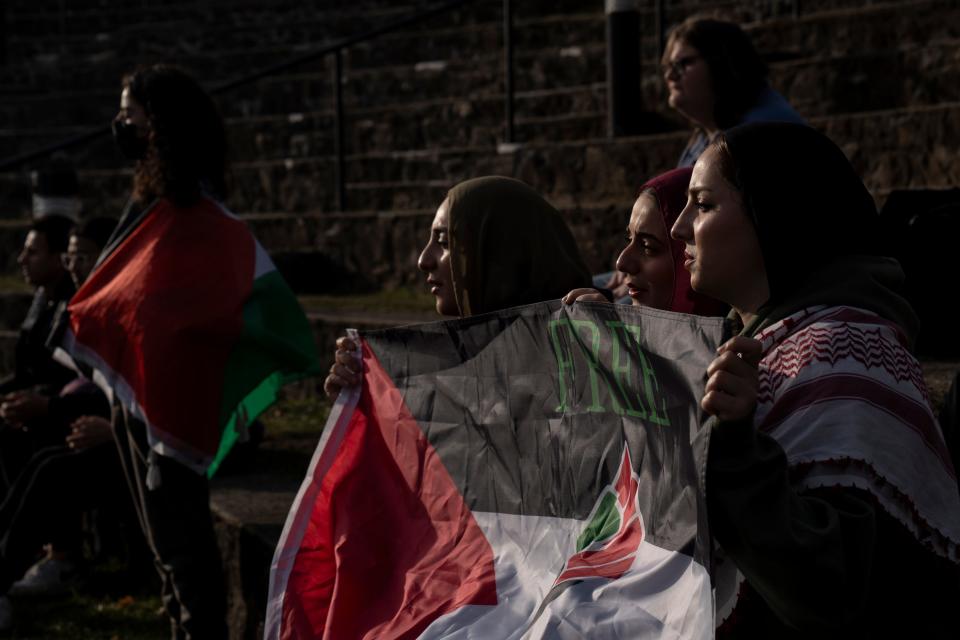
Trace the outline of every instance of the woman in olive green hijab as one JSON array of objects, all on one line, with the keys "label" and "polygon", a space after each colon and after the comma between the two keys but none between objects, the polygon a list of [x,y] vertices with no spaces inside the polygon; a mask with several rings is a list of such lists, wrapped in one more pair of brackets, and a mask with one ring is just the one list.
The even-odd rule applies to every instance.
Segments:
[{"label": "woman in olive green hijab", "polygon": [[468,316],[525,304],[562,297],[568,290],[567,285],[590,283],[589,273],[581,258],[570,230],[558,212],[534,190],[520,181],[500,176],[490,176],[465,181],[452,188],[438,210],[431,231],[431,236],[418,261],[418,268],[424,272],[437,300],[438,314],[454,316]]},{"label": "woman in olive green hijab", "polygon": [[[592,286],[590,275],[580,255],[571,232],[557,210],[529,186],[515,179],[498,176],[488,176],[465,181],[452,188],[438,208],[431,228],[430,237],[418,260],[418,268],[427,275],[427,283],[435,297],[437,313],[445,316],[464,317],[541,301],[560,298],[573,289]],[[334,361],[324,385],[326,394],[334,399],[342,388],[359,382],[354,352],[356,345],[347,338],[339,338]]]}]

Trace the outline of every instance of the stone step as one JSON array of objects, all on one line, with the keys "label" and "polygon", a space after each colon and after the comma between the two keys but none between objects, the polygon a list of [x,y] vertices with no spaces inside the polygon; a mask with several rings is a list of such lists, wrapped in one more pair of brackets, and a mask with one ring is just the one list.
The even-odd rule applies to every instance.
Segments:
[{"label": "stone step", "polygon": [[[810,14],[799,20],[766,20],[749,25],[761,49],[795,57],[823,51],[854,51],[870,47],[868,43],[919,42],[957,34],[952,26],[960,9],[945,0],[910,0],[906,7],[901,4],[884,4],[849,10]],[[410,32],[388,34],[374,42],[357,45],[346,54],[348,69],[404,62],[411,63],[449,58],[453,54],[468,59],[500,49],[500,21],[494,21],[431,30],[429,34]],[[58,86],[65,89],[70,87],[115,86],[117,79],[126,69],[128,59],[109,49],[89,56],[72,56],[68,62],[55,57],[46,58],[46,66],[11,65],[1,77],[5,86]],[[285,59],[293,52],[315,46],[315,40],[299,44],[286,42],[280,46],[244,47],[199,54],[172,55],[165,49],[137,56],[139,62],[148,62],[161,58],[172,59],[192,69],[202,78],[228,78],[238,75],[238,70],[260,68],[270,61]],[[540,48],[548,43],[552,46],[573,46],[604,42],[604,24],[602,12],[558,15],[520,21],[515,32],[518,48]],[[645,60],[658,57],[653,38],[646,38]],[[917,18],[910,21],[892,20],[893,14],[907,9]],[[853,15],[858,26],[869,25],[864,34],[859,31],[846,37]]]},{"label": "stone step", "polygon": [[[960,58],[958,40],[952,39],[888,50],[785,62],[772,65],[771,83],[783,92],[806,116],[957,100],[960,90],[953,81]],[[287,76],[286,93],[279,92],[281,77],[269,83],[273,89],[252,94],[248,99],[222,100],[248,113],[295,108],[293,124],[289,111],[272,119],[231,120],[234,148],[239,158],[265,157],[260,143],[266,140],[266,157],[310,155],[332,147],[332,118],[323,86],[317,85],[318,75]],[[360,120],[360,127],[347,125],[347,152],[378,148],[426,147],[433,117],[413,112],[412,118],[419,127],[405,126],[394,104],[367,109],[348,106],[348,119]],[[80,116],[72,122],[106,121],[115,112],[116,92],[112,90],[9,100],[0,109],[13,121],[51,122],[66,117],[65,102]],[[603,57],[600,47],[537,51],[534,65],[517,64],[523,71],[516,86],[540,85],[563,69],[576,66],[580,74],[595,77]],[[551,91],[518,91],[516,105],[521,120],[525,109],[541,113],[562,101],[556,112],[568,112],[586,103],[598,113],[605,109],[605,91],[602,81],[582,87],[569,87]],[[55,126],[25,130],[0,128],[0,158],[35,149],[87,129]],[[464,110],[466,87],[444,82],[445,72],[422,71],[412,73],[428,79],[425,94],[449,84],[459,99],[446,107],[447,112]],[[86,166],[116,166],[118,156],[109,144],[81,150],[77,159]],[[471,99],[484,109],[502,112],[503,99],[489,83],[475,88],[484,96]],[[653,68],[645,76],[644,86],[647,104],[663,106],[663,87]],[[397,66],[362,74],[347,84],[348,96],[350,87],[377,86],[376,78],[396,77]],[[422,98],[400,74],[399,86],[407,86],[408,98]],[[387,127],[377,113],[388,110],[395,119]],[[451,141],[433,137],[437,144],[464,144],[464,139]],[[379,94],[396,95],[382,81]],[[372,100],[378,92],[371,90],[367,96],[357,96],[357,100]],[[438,109],[443,97],[424,104]],[[482,137],[470,136],[466,142],[476,144]],[[490,113],[490,117],[499,124],[502,115]],[[539,137],[526,131],[526,139],[535,141]],[[471,80],[477,82],[486,74],[478,72]],[[285,150],[271,143],[279,139]],[[310,112],[310,106],[320,106],[320,111]],[[254,129],[257,133],[245,134],[243,129]],[[492,132],[491,144],[500,132]],[[306,137],[300,132],[309,126]],[[556,131],[545,132],[551,138]]]},{"label": "stone step", "polygon": [[[441,60],[411,65],[395,65],[359,71],[348,71],[344,81],[344,102],[348,115],[354,114],[357,108],[387,110],[428,99],[456,98],[460,100],[477,95],[499,94],[502,90],[502,65],[496,52],[478,61]],[[10,96],[0,104],[0,122],[25,122],[29,134],[36,135],[49,128],[72,132],[97,123],[107,122],[116,114],[119,93],[114,82],[108,88],[73,91],[47,91],[35,94]],[[219,106],[228,119],[321,111],[330,113],[332,107],[330,75],[326,73],[299,72],[277,76],[218,97]],[[604,46],[594,45],[588,47],[554,48],[517,53],[515,87],[518,92],[531,92],[604,82]],[[0,126],[9,140],[19,130]]]},{"label": "stone step", "polygon": [[[346,153],[353,153],[395,149],[476,145],[494,146],[504,138],[505,97],[501,94],[489,93],[466,97],[443,97],[400,105],[386,105],[348,110],[344,125]],[[280,115],[238,118],[227,120],[230,152],[235,160],[281,159],[332,153],[335,115],[328,109],[317,111],[299,111]],[[597,118],[595,125],[578,133],[578,137],[604,134],[606,93],[604,84],[596,84],[551,90],[517,91],[514,102],[515,132],[518,140],[554,139],[565,133],[559,129],[564,117]],[[87,130],[77,127],[62,127],[47,129],[0,129],[0,159],[55,143]],[[72,155],[76,165],[88,168],[115,168],[122,165],[122,159],[110,141],[92,143]]]},{"label": "stone step", "polygon": [[[269,3],[245,1],[241,2],[204,0],[200,2],[152,3],[140,6],[82,7],[72,2],[65,12],[63,6],[44,8],[33,3],[21,9],[9,8],[8,23],[16,28],[9,41],[15,46],[22,40],[38,41],[51,47],[63,42],[82,51],[91,37],[105,32],[118,31],[132,26],[149,25],[154,33],[161,33],[178,25],[187,27],[184,39],[196,38],[201,31],[219,38],[263,30],[279,25],[309,28],[309,38],[317,41],[317,35],[330,31],[350,36],[375,25],[407,17],[438,2],[403,2],[363,0],[331,9],[329,2],[300,2],[292,0],[276,0]],[[513,12],[517,19],[538,17],[548,13],[567,13],[584,9],[582,0],[527,0],[514,4]],[[464,8],[445,13],[451,23],[460,24],[472,21],[501,19],[501,2],[471,2]],[[673,3],[671,9],[684,14],[703,8],[730,6],[733,2],[714,1]]]},{"label": "stone step", "polygon": [[281,42],[321,42],[334,38],[346,37],[410,15],[418,10],[417,3],[399,2],[370,7],[368,2],[353,3],[333,11],[318,10],[307,3],[281,0],[268,3],[231,3],[226,7],[216,7],[207,2],[186,3],[179,6],[162,6],[156,5],[119,7],[112,10],[78,10],[72,5],[65,14],[54,11],[10,11],[7,21],[11,32],[7,39],[8,59],[26,61],[58,51],[68,51],[75,55],[92,55],[115,47],[134,57],[153,49],[156,41],[164,41],[170,54],[202,50],[213,50],[225,46],[259,46]]},{"label": "stone step", "polygon": [[[239,203],[238,209],[253,212],[276,211],[332,210],[335,197],[333,188],[334,164],[331,156],[323,156],[242,163],[236,163],[231,170],[233,190],[237,196],[230,201]],[[441,147],[456,145],[460,147],[478,144],[485,154],[493,155],[496,141],[502,138],[502,115],[491,112],[485,117],[486,127],[468,128],[482,117],[475,113],[458,114],[455,105],[441,105],[432,112],[438,116],[414,130],[394,124],[385,112],[382,120],[370,119],[354,124],[354,136],[374,141],[392,136],[397,132],[404,132],[410,145],[422,146],[440,143]],[[117,215],[126,200],[130,183],[130,169],[80,170],[81,195],[90,214]],[[566,140],[595,138],[605,134],[605,121],[602,111],[580,115],[518,119],[516,123],[518,137]],[[0,174],[0,211],[26,213],[31,206],[28,175],[22,172]],[[370,183],[362,162],[346,171],[348,182]],[[434,140],[431,136],[441,125],[448,131],[455,131],[461,122],[463,139]],[[99,143],[104,155],[116,155],[108,138]],[[269,134],[260,134],[257,138],[264,144],[269,144]],[[82,157],[76,163],[83,167]],[[358,203],[350,208],[363,207]],[[394,173],[403,176],[403,170]]]},{"label": "stone step", "polygon": [[[363,87],[370,93],[347,107],[346,144],[348,154],[378,149],[426,148],[430,146],[495,144],[502,136],[503,100],[499,85],[477,85],[487,72],[474,71],[472,77],[463,65],[440,71],[418,71],[408,66],[381,69],[352,78],[346,87]],[[771,81],[806,117],[960,101],[960,85],[953,81],[960,70],[960,40],[946,40],[896,49],[782,62],[771,65]],[[279,77],[244,109],[254,112],[281,110],[281,115],[233,118],[228,121],[232,154],[239,160],[293,158],[327,153],[333,146],[333,115],[329,108],[329,87],[317,85],[317,75]],[[606,108],[606,86],[603,81],[577,86],[575,74],[568,74],[561,89],[524,89],[532,85],[541,86],[563,69],[576,66],[578,74],[594,76],[596,67],[602,68],[602,50],[578,50],[578,54],[538,52],[535,68],[522,64],[515,101],[521,141],[542,138],[525,116],[540,117],[581,112],[604,113]],[[85,129],[67,127],[25,130],[0,130],[0,157],[7,157],[56,142]],[[680,117],[666,109],[663,87],[655,68],[648,68],[644,78],[644,101],[666,119]],[[77,163],[87,167],[117,166],[119,157],[111,145],[92,145],[78,154]],[[23,101],[21,111],[57,110],[62,100]],[[389,106],[373,102],[378,92],[392,97]],[[105,115],[114,101],[99,95]],[[420,77],[425,85],[422,93],[413,90]],[[462,124],[464,119],[483,128],[472,130]],[[283,111],[284,107],[303,107],[294,113]],[[403,103],[404,99],[419,99],[420,103]],[[545,136],[554,137],[557,132],[549,129]],[[356,107],[369,100],[374,106]],[[241,97],[223,102],[237,104]],[[445,80],[448,72],[457,80]],[[424,102],[423,95],[435,96]]]},{"label": "stone step", "polygon": [[797,19],[786,17],[745,26],[759,51],[778,51],[793,57],[807,57],[811,55],[841,54],[883,49],[894,43],[919,43],[957,38],[960,34],[960,5],[950,0],[912,0],[905,2],[884,2],[870,3],[866,6],[847,7],[806,14]]},{"label": "stone step", "polygon": [[[835,54],[819,54],[770,64],[770,83],[811,116],[951,101],[960,93],[952,80],[959,68],[960,39],[943,39],[901,44],[893,47]],[[384,106],[386,96],[391,107],[421,100],[422,96],[460,98],[503,93],[502,58],[498,52],[481,59],[467,61],[455,59],[357,70],[346,73],[342,94],[349,113],[354,109]],[[601,42],[565,47],[550,47],[517,54],[514,91],[534,92],[595,85],[603,96],[606,78],[605,43]],[[300,111],[329,110],[332,98],[330,74],[303,74],[266,79],[250,90],[240,89],[228,99],[235,114],[262,115],[288,112],[291,106],[302,104]],[[665,104],[665,92],[658,61],[649,59],[642,72],[644,104],[654,109]]]},{"label": "stone step", "polygon": [[785,95],[800,113],[809,118],[838,114],[932,105],[960,101],[960,89],[955,80],[960,70],[960,38],[946,38],[882,49],[868,49],[836,55],[828,53],[812,58],[804,58],[770,65],[770,84]]},{"label": "stone step", "polygon": [[[442,184],[451,184],[467,177],[489,173],[510,173],[527,180],[550,197],[578,194],[586,201],[617,197],[622,189],[633,190],[637,176],[652,175],[674,165],[686,138],[685,132],[607,141],[601,139],[603,122],[601,113],[590,116],[570,116],[548,124],[565,133],[556,137],[561,143],[532,143],[505,157],[495,154],[489,146],[480,146],[465,154],[461,146],[447,152],[361,154],[349,157],[346,172],[351,209],[398,207],[403,208],[435,208]],[[960,112],[957,102],[942,105],[818,118],[811,120],[851,152],[852,159],[870,189],[957,183],[960,163],[953,152],[960,141],[957,122]],[[234,210],[252,213],[281,211],[286,213],[331,211],[334,205],[333,165],[331,156],[322,156],[237,164],[232,171],[234,193],[228,201]],[[90,212],[113,213],[120,210],[129,190],[129,174],[120,170],[81,171],[81,180]],[[29,206],[29,193],[24,177],[17,174],[0,175],[0,210],[25,213]],[[630,175],[630,181],[613,183],[609,175]],[[396,198],[386,195],[393,186],[400,187]],[[587,164],[597,169],[595,174],[580,171]],[[564,182],[552,178],[562,174]]]},{"label": "stone step", "polygon": [[[372,204],[371,210],[342,213],[322,213],[321,205],[332,202],[331,159],[312,158],[286,162],[250,163],[234,170],[235,195],[228,202],[233,209],[247,214],[268,250],[311,249],[325,255],[351,273],[363,276],[375,264],[393,283],[417,282],[415,259],[434,210],[448,187],[471,176],[490,174],[512,175],[530,184],[568,215],[588,264],[595,270],[607,268],[620,233],[611,234],[609,243],[596,240],[610,229],[620,230],[638,184],[674,165],[686,140],[685,132],[630,138],[526,145],[509,154],[493,154],[484,149],[458,149],[358,156],[350,158],[349,176],[365,170],[378,179],[349,183],[348,196],[358,208]],[[930,107],[874,112],[813,120],[844,149],[869,188],[879,195],[895,188],[944,187],[960,183],[960,163],[954,150],[960,145],[960,102]],[[87,198],[92,212],[118,212],[129,187],[129,174],[105,171],[81,173],[81,181],[87,194],[98,194],[99,199]],[[15,252],[23,236],[23,223],[9,222],[2,229],[15,237],[0,240],[0,263],[12,272]],[[25,210],[26,202],[12,200],[16,185],[9,174],[0,178],[5,210]]]},{"label": "stone step", "polygon": [[[319,13],[307,13],[290,9],[276,11],[268,4],[257,13],[231,11],[227,20],[217,20],[216,16],[193,17],[170,15],[154,21],[144,20],[144,15],[136,15],[137,22],[105,26],[93,31],[59,35],[54,31],[43,37],[27,33],[17,34],[18,23],[12,24],[14,35],[8,42],[9,57],[29,64],[31,60],[43,62],[56,52],[67,52],[75,56],[98,56],[117,49],[132,57],[148,56],[157,50],[157,42],[165,42],[165,53],[171,56],[192,55],[199,52],[233,51],[246,48],[265,50],[303,44],[318,45],[361,35],[373,29],[392,24],[418,13],[418,8],[404,5],[371,12],[354,10]],[[451,29],[468,29],[475,25],[489,27],[501,24],[501,7],[490,2],[474,4],[455,12],[439,15],[378,38],[421,36],[434,37]],[[581,6],[575,10],[559,11],[554,7],[542,13],[515,16],[515,28],[519,36],[531,25],[550,15],[575,15],[586,8]],[[588,11],[597,14],[597,7],[586,7]],[[599,14],[602,20],[602,5]]]},{"label": "stone step", "polygon": [[[258,48],[279,44],[316,43],[358,35],[368,30],[409,16],[429,5],[406,4],[369,7],[365,3],[324,11],[308,4],[283,1],[251,6],[246,4],[217,8],[208,2],[120,9],[116,11],[76,10],[72,5],[64,16],[55,11],[11,11],[8,20],[11,32],[7,39],[8,60],[20,63],[45,58],[59,51],[69,51],[73,56],[100,55],[107,51],[118,50],[134,58],[154,52],[156,42],[163,42],[168,55],[251,47]],[[437,28],[475,24],[499,24],[502,19],[502,3],[489,1],[471,3],[462,8],[405,28],[409,33],[423,33],[429,38]],[[550,2],[515,2],[513,10],[516,29],[523,30],[525,21],[540,19],[546,16],[602,11],[602,4],[588,5],[580,0],[563,0]],[[694,11],[723,10],[745,20],[756,19],[762,13],[729,0],[668,2],[665,19],[668,24],[678,22]],[[646,36],[653,37],[656,26],[653,2],[641,5],[641,22]]]},{"label": "stone step", "polygon": [[[399,31],[350,47],[344,57],[347,69],[444,59],[454,56],[469,59],[501,49],[502,25],[498,20],[485,23],[448,26],[431,30],[428,36],[420,32]],[[80,89],[92,87],[115,87],[123,73],[128,72],[132,66],[129,58],[111,48],[88,55],[47,53],[37,64],[8,65],[0,71],[0,81],[14,87],[58,87],[62,89]],[[308,39],[301,42],[282,42],[278,44],[172,52],[162,47],[140,53],[134,58],[139,64],[166,61],[174,62],[190,69],[198,78],[219,82],[319,49],[326,43]],[[604,23],[602,12],[531,19],[519,22],[514,32],[515,46],[521,49],[537,49],[547,46],[570,46],[585,42],[603,41]],[[330,63],[329,57],[304,67],[308,69],[325,69]]]}]

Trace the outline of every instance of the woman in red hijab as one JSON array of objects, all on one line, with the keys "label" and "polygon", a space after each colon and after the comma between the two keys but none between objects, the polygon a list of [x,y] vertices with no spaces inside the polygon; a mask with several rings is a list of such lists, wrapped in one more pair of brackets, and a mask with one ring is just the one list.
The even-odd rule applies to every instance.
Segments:
[{"label": "woman in red hijab", "polygon": [[[678,168],[651,179],[642,186],[633,207],[627,228],[627,246],[623,249],[616,262],[616,269],[624,274],[628,294],[634,304],[670,311],[700,315],[722,315],[727,311],[724,304],[696,292],[691,288],[689,272],[684,267],[684,243],[670,237],[669,231],[686,205],[687,190],[692,172],[691,168]],[[568,305],[577,300],[608,302],[607,298],[596,289],[574,289],[563,299]]]}]

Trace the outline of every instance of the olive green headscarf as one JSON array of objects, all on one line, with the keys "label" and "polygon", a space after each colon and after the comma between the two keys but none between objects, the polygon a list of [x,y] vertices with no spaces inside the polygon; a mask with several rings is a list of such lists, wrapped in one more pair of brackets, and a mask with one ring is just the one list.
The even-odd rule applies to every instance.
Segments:
[{"label": "olive green headscarf", "polygon": [[506,177],[490,176],[468,180],[457,185],[447,193],[449,239],[454,290],[462,317],[535,302],[560,298],[572,289],[592,286],[590,275],[580,255],[571,232],[558,212],[534,190],[522,182]]}]

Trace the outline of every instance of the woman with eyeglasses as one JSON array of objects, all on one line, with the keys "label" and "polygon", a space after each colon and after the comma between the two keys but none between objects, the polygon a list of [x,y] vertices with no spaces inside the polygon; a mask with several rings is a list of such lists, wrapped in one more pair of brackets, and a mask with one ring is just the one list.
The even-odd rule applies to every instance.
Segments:
[{"label": "woman with eyeglasses", "polygon": [[[661,63],[661,70],[669,92],[668,101],[670,106],[692,122],[695,128],[678,162],[677,167],[692,167],[700,155],[722,131],[739,124],[769,121],[804,123],[803,119],[782,96],[771,88],[767,81],[767,68],[746,33],[735,23],[693,16],[670,30]],[[620,270],[594,275],[594,285],[609,288],[620,302],[627,302],[628,289],[624,275]]]},{"label": "woman with eyeglasses", "polygon": [[678,167],[692,166],[703,151],[719,132],[739,124],[767,121],[804,123],[803,119],[782,96],[771,88],[767,81],[767,68],[748,36],[738,25],[730,22],[693,16],[673,28],[668,37],[661,66],[669,94],[668,104],[692,122],[695,129],[678,163]]}]

